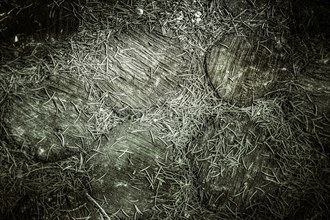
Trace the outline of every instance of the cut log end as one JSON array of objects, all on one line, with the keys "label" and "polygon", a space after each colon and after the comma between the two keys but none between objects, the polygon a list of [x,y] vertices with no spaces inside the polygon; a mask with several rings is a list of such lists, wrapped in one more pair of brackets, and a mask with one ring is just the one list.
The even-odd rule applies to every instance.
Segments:
[{"label": "cut log end", "polygon": [[276,81],[284,77],[283,69],[285,71],[284,55],[273,50],[270,43],[265,45],[256,40],[249,42],[244,37],[235,37],[229,36],[212,47],[206,57],[206,71],[212,85],[219,96],[225,100],[236,104],[239,106],[244,106],[251,105],[254,100],[262,97],[271,90],[272,90]]}]

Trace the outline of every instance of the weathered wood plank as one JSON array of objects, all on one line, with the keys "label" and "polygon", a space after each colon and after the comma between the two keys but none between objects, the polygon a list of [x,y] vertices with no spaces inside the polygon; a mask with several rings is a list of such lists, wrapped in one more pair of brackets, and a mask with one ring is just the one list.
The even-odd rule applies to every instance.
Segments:
[{"label": "weathered wood plank", "polygon": [[227,36],[212,47],[206,57],[206,70],[211,83],[219,96],[225,100],[236,104],[240,106],[246,106],[251,104],[254,100],[262,97],[273,88],[275,82],[283,77],[285,70],[284,54],[279,51],[270,43],[257,41],[259,39],[248,40],[244,37]]},{"label": "weathered wood plank", "polygon": [[304,124],[301,125],[302,129],[307,130],[313,137],[313,142],[317,145],[328,154],[330,154],[330,92],[330,81],[329,74],[330,70],[330,66],[327,62],[325,63],[315,63],[310,65],[306,67],[305,75],[299,75],[298,79],[295,82],[295,88],[293,96],[297,99],[292,103],[293,111],[298,110],[296,115]]},{"label": "weathered wood plank", "polygon": [[103,201],[103,208],[109,213],[116,213],[117,217],[128,215],[132,218],[136,215],[138,216],[150,214],[151,210],[155,203],[155,195],[157,191],[168,190],[161,187],[157,186],[158,182],[157,176],[155,176],[158,167],[155,161],[165,162],[166,148],[163,144],[153,137],[150,126],[137,123],[129,123],[129,122],[118,126],[111,131],[108,135],[108,141],[103,141],[96,153],[88,162],[94,171],[93,174],[93,179],[91,183],[93,196],[99,201]]},{"label": "weathered wood plank", "polygon": [[[272,124],[254,120],[246,115],[236,113],[231,116],[227,115],[224,120],[211,118],[201,133],[188,147],[192,149],[189,156],[191,160],[191,165],[198,190],[199,197],[203,206],[209,210],[219,214],[222,218],[231,219],[238,216],[243,219],[246,217],[258,219],[266,218],[267,212],[274,213],[278,216],[286,216],[293,206],[299,207],[300,201],[305,196],[300,192],[304,190],[308,193],[308,185],[315,184],[314,173],[328,163],[322,152],[318,152],[313,146],[308,143],[299,142],[296,137],[300,131],[291,131],[290,125],[278,116],[276,123]],[[278,130],[277,126],[282,126],[282,130]]]},{"label": "weathered wood plank", "polygon": [[8,139],[12,146],[24,149],[32,158],[43,161],[55,161],[67,158],[87,147],[91,145],[92,138],[88,131],[86,126],[87,118],[83,111],[87,102],[87,93],[76,80],[60,76],[49,78],[45,83],[35,88],[26,89],[19,91],[6,102],[5,111],[6,111],[2,126],[4,136]]},{"label": "weathered wood plank", "polygon": [[128,33],[123,33],[119,39],[109,39],[108,46],[102,48],[107,52],[100,57],[100,61],[106,59],[108,64],[103,67],[101,77],[93,81],[104,91],[109,92],[109,99],[106,101],[116,109],[121,109],[126,107],[133,108],[137,108],[148,107],[154,104],[160,103],[169,98],[174,93],[180,82],[178,74],[183,71],[184,66],[183,57],[183,51],[169,38],[156,34],[145,33],[141,31],[132,31]]},{"label": "weathered wood plank", "polygon": [[[94,171],[90,183],[83,183],[91,187],[90,195],[98,201],[108,200],[102,207],[109,213],[115,213],[119,210],[123,210],[120,215],[125,216],[124,212],[131,216],[149,212],[155,203],[155,192],[167,191],[167,187],[156,185],[160,182],[155,179],[155,172],[158,167],[156,161],[164,161],[166,150],[163,143],[158,143],[153,136],[148,126],[127,124],[119,125],[111,130],[102,128],[103,119],[94,120],[94,114],[98,114],[99,108],[123,113],[122,109],[147,108],[163,102],[171,97],[179,87],[180,81],[179,75],[184,69],[184,56],[181,49],[171,39],[139,30],[121,34],[121,38],[112,38],[104,44],[96,45],[100,50],[95,53],[85,54],[85,60],[72,60],[64,65],[56,67],[56,75],[52,74],[41,83],[36,85],[28,84],[16,89],[13,94],[8,95],[1,107],[5,114],[2,118],[2,132],[11,147],[17,149],[23,149],[30,160],[35,161],[42,167],[48,163],[52,164],[63,163],[67,160],[79,161],[81,169],[87,168]],[[45,179],[38,184],[45,182],[56,183],[57,179],[50,180],[57,167],[49,169],[47,173],[35,173]],[[90,75],[80,75],[78,71],[86,71],[86,69],[76,69],[78,62],[91,62],[87,66]],[[73,212],[71,214],[77,217],[85,217],[86,213]],[[107,141],[101,138],[103,135],[108,137]],[[91,212],[94,217],[99,215],[95,212]],[[82,175],[86,174],[78,168]],[[85,156],[92,153],[91,157]],[[97,141],[102,139],[101,144]]]}]

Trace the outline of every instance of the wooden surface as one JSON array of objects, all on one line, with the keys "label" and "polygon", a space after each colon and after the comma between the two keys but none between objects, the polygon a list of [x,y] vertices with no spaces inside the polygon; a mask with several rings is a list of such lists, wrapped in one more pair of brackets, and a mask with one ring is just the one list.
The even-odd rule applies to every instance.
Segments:
[{"label": "wooden surface", "polygon": [[294,108],[298,109],[300,113],[300,121],[302,128],[308,131],[314,137],[312,141],[321,148],[322,151],[325,150],[327,154],[330,154],[330,143],[329,139],[330,135],[330,80],[329,75],[330,67],[329,63],[325,63],[321,59],[321,61],[317,63],[311,64],[307,67],[304,75],[299,76],[298,80],[296,81],[294,93],[297,99],[293,104]]},{"label": "wooden surface", "polygon": [[[84,78],[72,69],[78,64],[72,58],[71,65],[59,66],[54,72],[41,74],[50,74],[39,84],[27,84],[17,90],[14,95],[9,95],[1,109],[4,113],[1,133],[6,135],[8,142],[13,149],[23,149],[24,153],[29,161],[37,162],[40,170],[35,175],[41,176],[40,183],[35,185],[31,184],[31,191],[38,190],[32,187],[48,184],[44,193],[49,192],[49,188],[59,180],[51,176],[58,172],[56,167],[50,167],[46,172],[42,172],[44,166],[51,164],[74,163],[65,168],[75,167],[77,160],[80,165],[79,169],[69,171],[82,175],[86,174],[81,169],[93,169],[91,180],[86,186],[90,186],[91,196],[97,200],[108,213],[120,212],[117,216],[128,216],[141,215],[154,206],[156,192],[166,191],[167,187],[162,187],[160,182],[156,179],[155,174],[159,168],[156,161],[164,161],[166,150],[163,143],[159,143],[154,137],[150,127],[141,125],[122,124],[114,125],[107,121],[111,116],[127,118],[135,108],[146,109],[154,105],[162,104],[165,100],[170,99],[179,87],[180,79],[178,75],[184,71],[183,54],[173,40],[156,34],[144,33],[140,31],[133,31],[129,33],[123,33],[120,38],[110,38],[107,43],[100,46],[97,55],[91,53],[86,55],[89,69],[90,77]],[[66,214],[78,217],[92,216],[99,217],[96,211],[87,214],[78,210]],[[23,187],[30,187],[29,182],[22,178]],[[106,111],[104,117],[96,118],[101,111]],[[10,172],[19,172],[28,173],[30,170],[23,169]],[[73,200],[77,206],[84,204]],[[86,211],[86,206],[80,209]],[[72,208],[63,206],[63,209]],[[84,183],[74,183],[79,185]]]},{"label": "wooden surface", "polygon": [[[204,128],[202,133],[190,144],[191,152],[198,152],[196,153],[191,153],[191,165],[195,175],[196,181],[196,185],[199,185],[198,189],[201,202],[209,209],[221,215],[231,210],[238,211],[244,213],[249,211],[249,206],[252,210],[257,203],[264,201],[266,205],[267,198],[275,193],[279,188],[276,184],[269,182],[264,174],[272,171],[278,174],[279,168],[271,164],[271,151],[263,143],[267,139],[266,133],[258,124],[242,114],[237,114],[222,120],[218,120],[211,118]],[[208,151],[201,150],[208,149]]]},{"label": "wooden surface", "polygon": [[120,38],[109,39],[108,44],[100,48],[106,52],[99,58],[102,65],[100,72],[103,74],[99,78],[95,79],[95,83],[108,95],[107,103],[111,105],[115,109],[121,109],[126,108],[130,109],[139,108],[146,108],[161,103],[165,100],[169,99],[174,93],[180,82],[178,74],[184,71],[184,56],[183,52],[178,46],[175,41],[157,34],[150,34],[139,31],[132,31],[129,33],[123,33]]},{"label": "wooden surface", "polygon": [[166,189],[159,180],[157,176],[157,171],[161,168],[156,164],[165,162],[166,148],[159,140],[155,139],[150,126],[139,123],[129,123],[129,122],[118,126],[111,131],[108,135],[108,141],[102,141],[94,156],[88,162],[90,166],[96,172],[93,172],[93,179],[91,183],[92,189],[92,194],[96,200],[102,202],[104,209],[109,213],[116,213],[117,217],[128,215],[132,218],[135,216],[150,214],[151,209],[156,203],[157,194]]},{"label": "wooden surface", "polygon": [[283,77],[285,70],[284,55],[274,49],[274,47],[267,43],[262,43],[256,39],[250,38],[230,36],[227,36],[212,47],[206,57],[206,70],[209,78],[218,95],[225,100],[236,104],[239,106],[246,106],[252,104],[253,100],[260,98],[268,92],[272,90],[275,82]]},{"label": "wooden surface", "polygon": [[55,161],[64,159],[77,153],[91,144],[92,138],[86,127],[87,119],[83,112],[87,102],[87,95],[77,80],[64,77],[51,77],[43,84],[18,93],[10,98],[7,102],[6,116],[3,125],[4,131],[13,146],[24,149],[31,158],[43,161]]}]

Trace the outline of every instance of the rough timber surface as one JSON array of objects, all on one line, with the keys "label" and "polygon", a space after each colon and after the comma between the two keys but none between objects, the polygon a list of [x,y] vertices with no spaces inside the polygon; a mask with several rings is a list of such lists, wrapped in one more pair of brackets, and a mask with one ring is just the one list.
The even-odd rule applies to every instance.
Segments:
[{"label": "rough timber surface", "polygon": [[330,64],[328,63],[323,64],[317,63],[319,64],[309,65],[306,69],[306,73],[304,76],[300,76],[299,84],[304,90],[311,100],[309,101],[314,104],[316,107],[315,111],[321,115],[324,114],[328,117],[330,116],[330,78],[329,80]]},{"label": "rough timber surface", "polygon": [[6,104],[5,116],[2,123],[2,132],[12,145],[24,150],[32,158],[41,161],[56,161],[64,159],[77,153],[91,144],[91,137],[87,130],[86,125],[87,117],[81,113],[87,102],[87,96],[80,84],[76,80],[64,77],[57,77],[51,76],[44,84],[37,87],[28,89],[21,93],[19,92],[14,96],[10,97]]},{"label": "rough timber surface", "polygon": [[310,133],[314,136],[315,140],[312,140],[318,145],[330,155],[330,139],[329,141],[330,133],[330,78],[329,80],[330,65],[327,63],[315,63],[308,66],[304,75],[299,76],[299,80],[297,80],[297,88],[295,96],[299,99],[293,105],[302,112],[304,116],[299,120],[302,122],[302,126]]},{"label": "rough timber surface", "polygon": [[[221,119],[211,118],[201,133],[189,146],[190,151],[189,155],[200,200],[204,207],[218,214],[221,219],[233,219],[238,212],[241,219],[268,219],[269,210],[279,216],[285,216],[291,213],[293,207],[300,207],[300,200],[304,198],[303,190],[308,195],[309,185],[314,185],[314,180],[319,164],[327,164],[326,158],[307,143],[298,143],[289,137],[291,131],[286,130],[290,128],[283,128],[283,132],[288,134],[284,138],[275,133],[268,123],[264,124],[244,114],[237,114]],[[293,177],[292,173],[305,173],[306,169],[312,172],[298,178]]]},{"label": "rough timber surface", "polygon": [[201,201],[205,207],[220,214],[230,210],[240,210],[243,214],[250,205],[253,210],[256,201],[260,202],[260,198],[264,197],[265,201],[267,195],[276,193],[276,185],[266,181],[265,176],[262,172],[269,172],[264,168],[273,169],[275,173],[279,172],[270,163],[270,153],[266,146],[262,144],[266,138],[266,133],[254,122],[243,116],[232,116],[232,120],[221,120],[217,121],[212,119],[208,122],[204,132],[196,138],[197,142],[191,142],[192,152],[201,152],[201,149],[208,148],[208,152],[191,154],[191,162],[196,177],[197,185],[200,185],[199,194]]},{"label": "rough timber surface", "polygon": [[97,74],[93,81],[103,92],[107,93],[107,104],[113,106],[114,110],[126,109],[143,108],[158,104],[171,97],[180,82],[178,74],[184,71],[183,52],[173,40],[157,34],[146,33],[140,30],[136,30],[123,33],[118,37],[111,37],[103,44],[99,46],[99,50],[105,52],[98,57],[100,67]]},{"label": "rough timber surface", "polygon": [[225,100],[236,104],[239,106],[248,106],[256,99],[260,98],[274,88],[274,83],[284,77],[285,71],[284,53],[276,49],[272,43],[258,41],[257,37],[248,38],[239,36],[226,36],[211,48],[206,57],[206,71],[212,85],[219,96]]},{"label": "rough timber surface", "polygon": [[[0,201],[9,209],[15,208],[26,194],[32,192],[35,197],[28,198],[18,209],[22,210],[37,201],[40,195],[52,198],[63,191],[52,191],[56,184],[60,184],[60,190],[66,191],[70,201],[79,206],[85,202],[82,184],[87,188],[91,185],[91,196],[99,201],[105,198],[110,202],[104,207],[108,213],[116,213],[119,209],[132,216],[150,211],[155,204],[155,191],[160,192],[167,189],[161,187],[162,183],[152,178],[158,166],[156,161],[165,159],[165,150],[162,144],[156,143],[151,130],[137,126],[132,130],[130,126],[120,125],[114,129],[110,117],[118,118],[118,113],[125,118],[127,111],[137,108],[146,108],[162,103],[174,94],[180,83],[180,73],[184,72],[184,54],[174,40],[154,33],[148,33],[141,30],[132,30],[116,36],[109,35],[105,42],[87,42],[90,38],[86,37],[87,44],[72,44],[72,51],[66,54],[68,59],[63,63],[63,52],[51,54],[52,62],[61,61],[52,69],[52,64],[46,63],[47,68],[38,74],[38,83],[22,83],[10,92],[3,91],[6,97],[1,100],[1,140],[5,141],[8,150],[20,153],[24,160],[20,160],[19,166],[27,167],[7,170],[12,175],[24,176],[14,189],[22,189],[15,198],[11,191],[0,193],[12,197],[13,205]],[[108,140],[102,143],[99,150],[105,152],[106,158],[102,154],[88,157],[102,135],[108,136]],[[68,199],[63,197],[45,202],[48,206],[57,201],[63,209],[68,208],[63,200]],[[12,74],[26,73],[26,77],[35,73],[25,67],[24,61],[21,68]],[[97,177],[88,183],[81,181],[89,178],[87,171],[88,166]],[[87,207],[83,207],[68,214],[82,217],[89,214],[79,212]],[[26,180],[30,176],[30,167],[34,168],[32,175],[38,176],[38,180]],[[39,186],[47,184],[44,190],[38,191]],[[77,197],[70,194],[78,188]],[[128,143],[120,142],[121,134]],[[83,202],[76,201],[80,196],[84,198]],[[66,179],[55,178],[59,171],[58,177],[65,177]],[[97,114],[105,113],[104,117]],[[84,68],[77,68],[80,64]]]},{"label": "rough timber surface", "polygon": [[162,143],[155,139],[149,126],[140,124],[127,122],[114,128],[108,135],[108,141],[102,141],[97,150],[95,156],[90,159],[89,163],[95,172],[91,184],[93,189],[92,194],[99,201],[104,201],[103,207],[108,213],[112,213],[118,217],[127,215],[131,217],[150,214],[152,207],[156,204],[157,194],[164,190],[162,184],[155,174],[160,167],[156,163],[164,163],[166,156],[166,149]]}]

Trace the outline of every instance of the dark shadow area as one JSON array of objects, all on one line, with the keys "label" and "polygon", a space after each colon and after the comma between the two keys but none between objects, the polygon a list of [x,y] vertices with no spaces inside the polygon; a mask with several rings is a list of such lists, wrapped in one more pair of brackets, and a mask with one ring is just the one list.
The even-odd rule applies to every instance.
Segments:
[{"label": "dark shadow area", "polygon": [[62,39],[78,30],[79,22],[83,4],[80,0],[74,1],[59,1],[47,0],[43,1],[33,0],[26,0],[24,1],[4,1],[0,3],[0,42],[12,43],[16,43],[22,40],[23,41],[28,37],[38,41],[46,41],[52,38],[57,39]]},{"label": "dark shadow area", "polygon": [[293,32],[299,36],[305,37],[306,35],[311,37],[319,35],[324,35],[325,39],[330,37],[330,0],[318,0],[314,1],[304,0],[296,0],[291,3],[292,6],[291,11],[293,20],[292,27]]}]

